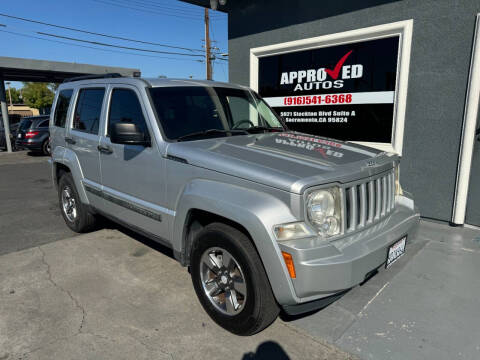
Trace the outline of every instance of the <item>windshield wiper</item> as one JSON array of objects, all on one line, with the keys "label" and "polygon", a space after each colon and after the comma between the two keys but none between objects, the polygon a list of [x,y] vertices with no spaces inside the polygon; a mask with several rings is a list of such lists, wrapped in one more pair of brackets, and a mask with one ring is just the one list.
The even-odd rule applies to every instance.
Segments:
[{"label": "windshield wiper", "polygon": [[284,132],[285,130],[284,128],[280,127],[271,127],[259,126],[256,126],[245,129],[248,133],[260,131],[277,132]]},{"label": "windshield wiper", "polygon": [[248,135],[249,133],[245,130],[236,130],[216,129],[210,129],[202,131],[196,132],[195,132],[181,136],[176,139],[178,141],[182,141],[187,140],[189,139],[203,136],[217,133],[220,134],[231,134],[229,135],[237,134],[241,134]]}]

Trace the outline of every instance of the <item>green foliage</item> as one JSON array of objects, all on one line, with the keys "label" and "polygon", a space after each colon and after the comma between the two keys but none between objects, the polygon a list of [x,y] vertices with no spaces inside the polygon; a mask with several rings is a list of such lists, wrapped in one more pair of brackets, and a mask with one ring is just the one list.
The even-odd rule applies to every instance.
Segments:
[{"label": "green foliage", "polygon": [[7,87],[6,91],[7,103],[10,104],[10,96],[11,94],[11,99],[13,104],[21,104],[22,102],[22,100],[20,98],[20,91],[15,88],[11,87],[9,91]]},{"label": "green foliage", "polygon": [[41,109],[46,108],[51,106],[53,101],[54,96],[54,92],[50,88],[48,83],[43,83],[25,82],[22,90],[23,100],[25,104],[33,108]]}]

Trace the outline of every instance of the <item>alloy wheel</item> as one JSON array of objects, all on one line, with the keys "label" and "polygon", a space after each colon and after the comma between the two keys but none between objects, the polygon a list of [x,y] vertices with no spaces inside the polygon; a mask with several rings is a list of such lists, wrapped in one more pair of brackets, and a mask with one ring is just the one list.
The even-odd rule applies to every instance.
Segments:
[{"label": "alloy wheel", "polygon": [[77,216],[77,208],[75,199],[72,193],[72,190],[68,186],[63,189],[62,194],[62,207],[65,215],[70,222],[74,222]]},{"label": "alloy wheel", "polygon": [[218,247],[214,247],[206,250],[201,257],[200,266],[200,274],[204,292],[207,297],[217,310],[226,315],[233,316],[239,314],[244,308],[247,297],[247,290],[245,281],[245,277],[239,264],[235,258],[226,250]]}]

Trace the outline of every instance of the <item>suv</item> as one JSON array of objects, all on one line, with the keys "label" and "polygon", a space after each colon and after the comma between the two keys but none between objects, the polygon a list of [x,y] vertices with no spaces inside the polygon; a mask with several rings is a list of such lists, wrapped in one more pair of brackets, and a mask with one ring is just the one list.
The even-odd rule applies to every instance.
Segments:
[{"label": "suv", "polygon": [[50,126],[52,157],[52,175],[58,190],[59,204],[66,223],[73,231],[82,232],[93,230],[97,214],[106,216],[173,249],[174,257],[183,265],[189,267],[194,288],[203,308],[219,325],[236,334],[247,335],[260,331],[274,321],[281,309],[292,315],[308,312],[325,306],[349,289],[366,280],[383,265],[389,265],[405,252],[407,234],[411,238],[419,219],[413,201],[399,186],[399,156],[346,142],[289,131],[283,122],[257,94],[247,87],[209,81],[90,76],[86,79],[74,79],[58,86]]},{"label": "suv", "polygon": [[15,145],[17,149],[27,149],[36,152],[40,152],[46,155],[50,155],[49,126],[49,115],[24,117],[21,121],[17,131]]}]

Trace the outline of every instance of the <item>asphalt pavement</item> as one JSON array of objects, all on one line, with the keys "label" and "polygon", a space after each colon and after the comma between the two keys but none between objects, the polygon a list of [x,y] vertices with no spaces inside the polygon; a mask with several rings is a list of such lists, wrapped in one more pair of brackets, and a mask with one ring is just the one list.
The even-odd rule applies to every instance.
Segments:
[{"label": "asphalt pavement", "polygon": [[55,190],[51,178],[50,167],[47,157],[23,151],[11,153],[0,152],[0,255],[48,243],[77,235],[65,225],[59,209]]},{"label": "asphalt pavement", "polygon": [[281,316],[273,325],[261,333],[250,337],[240,337],[229,334],[212,322],[200,306],[193,290],[188,272],[173,259],[171,251],[143,237],[110,223],[105,223],[109,228],[84,235],[73,234],[66,226],[60,214],[46,158],[20,153],[0,154],[0,259],[0,359],[242,359],[347,359],[384,360],[427,359],[442,360],[463,359],[467,360],[480,359],[480,326],[477,315],[480,305],[480,230],[473,228],[452,228],[445,224],[422,221],[417,235],[409,238],[405,254],[390,269],[380,269],[379,273],[323,310],[297,317]]}]

